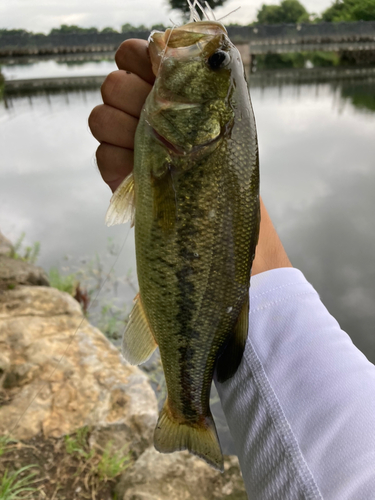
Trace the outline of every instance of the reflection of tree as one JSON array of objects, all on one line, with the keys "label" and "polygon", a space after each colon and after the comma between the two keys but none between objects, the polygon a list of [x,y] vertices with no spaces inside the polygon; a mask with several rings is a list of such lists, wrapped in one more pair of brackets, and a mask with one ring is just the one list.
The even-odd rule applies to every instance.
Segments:
[{"label": "reflection of tree", "polygon": [[4,77],[1,72],[1,66],[0,69],[0,99],[4,98],[3,97],[4,91],[5,80]]},{"label": "reflection of tree", "polygon": [[357,83],[355,84],[342,84],[341,91],[341,97],[350,101],[352,105],[359,109],[364,109],[375,113],[375,91],[374,84]]}]

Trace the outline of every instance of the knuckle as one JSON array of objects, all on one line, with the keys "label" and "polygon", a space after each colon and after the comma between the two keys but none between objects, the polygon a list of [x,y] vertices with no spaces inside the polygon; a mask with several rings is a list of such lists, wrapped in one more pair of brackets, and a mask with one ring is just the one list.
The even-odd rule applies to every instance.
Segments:
[{"label": "knuckle", "polygon": [[98,129],[100,129],[102,110],[102,105],[97,105],[91,112],[89,116],[88,121],[89,127],[93,135],[96,136]]},{"label": "knuckle", "polygon": [[96,154],[97,165],[99,169],[101,169],[106,160],[106,149],[105,145],[101,144],[97,147]]},{"label": "knuckle", "polygon": [[120,73],[119,69],[108,74],[103,83],[101,87],[101,91],[102,97],[104,102],[106,102],[116,88],[118,84],[121,77],[121,71]]},{"label": "knuckle", "polygon": [[134,49],[136,39],[128,39],[124,41],[123,41],[117,50],[115,56],[115,60],[117,65],[122,64],[126,61],[127,57]]}]

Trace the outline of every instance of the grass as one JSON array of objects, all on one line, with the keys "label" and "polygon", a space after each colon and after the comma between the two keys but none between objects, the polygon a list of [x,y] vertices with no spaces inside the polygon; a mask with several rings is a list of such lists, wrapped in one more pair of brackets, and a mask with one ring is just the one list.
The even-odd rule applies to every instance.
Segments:
[{"label": "grass", "polygon": [[123,454],[123,450],[118,452],[113,453],[111,450],[112,448],[112,443],[108,442],[106,447],[97,465],[97,469],[99,480],[104,481],[112,480],[120,475],[130,466],[131,462],[131,456],[129,453],[125,455]]},{"label": "grass", "polygon": [[0,457],[4,455],[7,449],[9,443],[13,441],[12,440],[10,437],[6,436],[0,436]]},{"label": "grass", "polygon": [[57,267],[52,267],[49,272],[49,277],[50,285],[55,288],[61,291],[66,292],[72,295],[74,295],[76,287],[77,281],[75,273],[70,274],[66,275],[62,274]]},{"label": "grass", "polygon": [[97,327],[111,340],[115,340],[121,337],[128,319],[130,307],[119,295],[119,288],[125,286],[132,289],[135,296],[138,291],[134,284],[130,271],[126,276],[118,277],[112,269],[108,270],[109,265],[113,263],[114,258],[118,255],[119,249],[112,239],[108,239],[107,248],[107,253],[104,257],[98,254],[89,259],[85,258],[80,259],[77,263],[66,257],[61,265],[51,268],[49,272],[49,278],[51,286],[70,294],[80,302],[84,313],[92,324]]},{"label": "grass", "polygon": [[0,458],[0,500],[15,500],[28,498],[34,500],[57,499],[82,500],[90,499],[103,500],[114,500],[119,476],[133,463],[133,456],[127,449],[115,449],[111,441],[102,448],[97,445],[91,446],[89,441],[91,430],[88,426],[79,429],[73,434],[58,438],[45,438],[39,435],[26,442],[18,441],[15,446],[9,444],[12,440],[3,436],[0,439],[1,447],[3,454]]},{"label": "grass", "polygon": [[36,466],[32,465],[27,465],[14,472],[10,472],[6,469],[0,481],[0,500],[14,500],[28,498],[33,493],[37,491],[37,488],[31,486],[35,479],[36,473],[32,472],[24,476],[23,475],[25,472]]},{"label": "grass", "polygon": [[131,465],[132,461],[130,452],[125,454],[124,449],[114,452],[112,442],[108,442],[104,450],[97,447],[90,448],[88,440],[90,431],[87,426],[77,430],[75,434],[64,437],[66,452],[79,462],[76,475],[85,476],[85,482],[96,490],[101,482],[105,482],[112,481],[119,476]]},{"label": "grass", "polygon": [[28,262],[32,264],[35,264],[39,255],[40,251],[40,242],[35,242],[31,245],[24,246],[25,233],[23,232],[20,236],[16,241],[12,249],[9,254],[10,258],[19,259]]}]

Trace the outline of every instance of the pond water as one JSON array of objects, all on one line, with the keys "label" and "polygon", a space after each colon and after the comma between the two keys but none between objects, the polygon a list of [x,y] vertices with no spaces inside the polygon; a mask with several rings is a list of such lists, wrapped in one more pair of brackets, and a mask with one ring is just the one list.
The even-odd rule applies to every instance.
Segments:
[{"label": "pond water", "polygon": [[2,67],[2,72],[6,80],[62,77],[79,76],[106,75],[113,70],[117,69],[115,64],[113,54],[103,58],[103,54],[98,54],[96,59],[88,59],[86,55],[81,57],[68,55],[53,59],[49,57],[41,58],[15,59],[9,62]]},{"label": "pond water", "polygon": [[[369,359],[375,363],[375,131],[374,80],[365,79],[350,83],[346,82],[295,84],[251,88],[251,94],[258,126],[262,196],[294,266],[301,269],[317,290],[326,306]],[[115,274],[122,275],[135,268],[133,231],[128,226],[107,228],[103,223],[111,191],[102,181],[95,164],[96,141],[91,135],[86,121],[91,109],[101,101],[100,90],[9,98],[0,102],[0,141],[1,149],[0,190],[0,230],[13,241],[25,231],[27,244],[38,241],[42,244],[38,263],[46,269],[64,263],[67,255],[71,263],[97,255],[107,256],[108,238],[112,238],[122,248],[119,259],[110,254],[106,262],[109,267],[115,263]],[[129,303],[135,292],[128,287],[123,287],[120,298]]]}]

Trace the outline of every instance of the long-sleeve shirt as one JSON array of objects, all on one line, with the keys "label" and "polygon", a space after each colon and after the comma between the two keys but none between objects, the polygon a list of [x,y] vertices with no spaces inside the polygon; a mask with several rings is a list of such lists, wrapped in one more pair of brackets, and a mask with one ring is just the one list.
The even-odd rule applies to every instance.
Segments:
[{"label": "long-sleeve shirt", "polygon": [[242,362],[236,374],[223,384],[216,384],[231,433],[235,443],[249,500],[279,500],[312,499],[337,500],[375,500],[375,368],[357,348],[324,306],[315,290],[298,269],[286,268],[269,271],[252,277],[250,291],[250,312],[249,333]]}]

